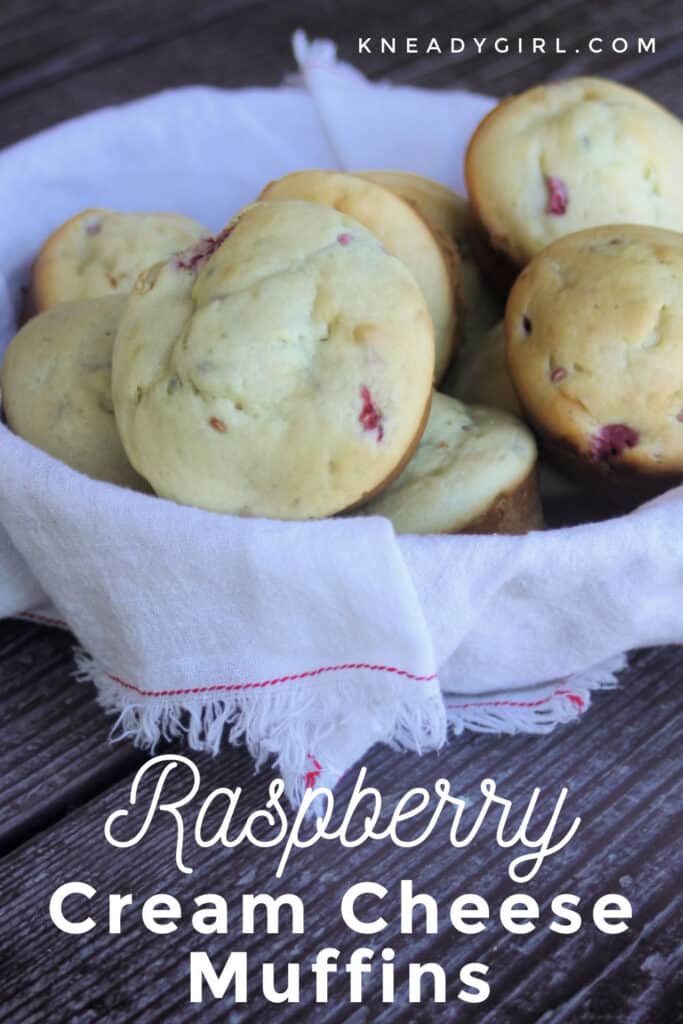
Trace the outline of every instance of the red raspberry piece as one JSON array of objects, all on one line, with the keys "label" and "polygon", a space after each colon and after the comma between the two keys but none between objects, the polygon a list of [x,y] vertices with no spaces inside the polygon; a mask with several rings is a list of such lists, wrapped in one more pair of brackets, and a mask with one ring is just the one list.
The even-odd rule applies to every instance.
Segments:
[{"label": "red raspberry piece", "polygon": [[342,233],[337,236],[337,240],[340,245],[345,246],[349,245],[352,240],[352,236],[348,233]]},{"label": "red raspberry piece", "polygon": [[236,227],[238,221],[236,220],[224,229],[217,236],[201,239],[192,246],[177,255],[173,262],[174,268],[194,272],[198,270],[202,263],[211,256],[230,235]]},{"label": "red raspberry piece", "polygon": [[559,367],[552,370],[550,377],[552,383],[558,383],[567,377],[567,371],[563,368]]},{"label": "red raspberry piece", "polygon": [[362,386],[360,390],[360,394],[363,405],[360,413],[358,419],[365,431],[377,431],[377,442],[380,443],[384,437],[383,418],[383,414],[375,407],[370,390],[366,386]]},{"label": "red raspberry piece", "polygon": [[639,433],[631,427],[621,424],[613,424],[602,427],[590,440],[589,453],[594,462],[622,455],[625,450],[637,446],[640,440]]},{"label": "red raspberry piece", "polygon": [[192,246],[178,254],[173,261],[173,268],[181,270],[187,270],[191,272],[198,270],[202,263],[212,255],[216,248],[216,241],[213,237],[200,240]]},{"label": "red raspberry piece", "polygon": [[209,422],[210,426],[217,431],[223,433],[227,431],[227,427],[224,421],[216,417],[210,417]]},{"label": "red raspberry piece", "polygon": [[237,218],[223,229],[215,238],[215,244],[214,248],[217,249],[232,233],[236,228],[239,218]]},{"label": "red raspberry piece", "polygon": [[545,180],[548,193],[548,201],[545,212],[554,215],[561,215],[565,214],[568,204],[568,192],[565,184],[559,177],[547,176]]}]

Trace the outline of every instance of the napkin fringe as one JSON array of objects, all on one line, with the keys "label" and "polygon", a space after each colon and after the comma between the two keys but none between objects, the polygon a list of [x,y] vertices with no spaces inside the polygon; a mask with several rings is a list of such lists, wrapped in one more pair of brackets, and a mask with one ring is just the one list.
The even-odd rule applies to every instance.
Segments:
[{"label": "napkin fringe", "polygon": [[[271,757],[278,772],[285,779],[289,800],[298,805],[308,785],[320,782],[333,785],[348,767],[348,762],[337,767],[327,748],[338,749],[339,733],[352,730],[360,714],[366,727],[370,719],[373,735],[397,749],[422,753],[444,745],[448,733],[442,695],[426,693],[416,699],[415,690],[388,685],[384,700],[373,702],[372,708],[358,706],[358,680],[328,679],[324,688],[312,687],[304,698],[300,690],[286,687],[271,687],[268,702],[257,692],[222,693],[209,699],[190,694],[171,699],[158,697],[131,703],[109,673],[89,652],[75,647],[76,680],[95,684],[98,701],[106,712],[117,716],[111,731],[111,741],[130,740],[135,746],[154,752],[159,743],[183,737],[191,750],[217,755],[225,740],[231,744],[244,743],[259,769]],[[339,708],[351,709],[344,715],[330,713]],[[312,762],[318,767],[312,773]]]},{"label": "napkin fringe", "polygon": [[466,730],[478,732],[510,735],[521,732],[536,734],[543,734],[553,731],[558,725],[576,720],[590,707],[592,690],[614,689],[618,684],[617,674],[624,669],[628,659],[622,654],[580,673],[568,677],[542,696],[516,699],[512,697],[469,699],[458,702],[452,699],[454,695],[444,694],[449,727],[455,735],[460,735]]},{"label": "napkin fringe", "polygon": [[[455,694],[428,694],[416,701],[414,692],[391,688],[384,702],[359,710],[353,682],[329,679],[324,692],[314,686],[303,700],[300,691],[274,686],[266,703],[255,692],[223,693],[208,700],[192,694],[170,700],[158,697],[131,704],[108,671],[86,650],[75,648],[76,680],[95,684],[98,700],[106,712],[117,716],[111,732],[112,741],[129,740],[136,746],[153,752],[160,742],[184,737],[189,749],[217,755],[225,737],[230,744],[244,743],[259,769],[269,758],[286,781],[288,798],[297,806],[308,786],[319,784],[334,785],[348,765],[336,766],[327,749],[358,714],[372,717],[372,733],[396,749],[423,753],[443,746],[449,730],[457,736],[467,731],[504,734],[525,733],[545,734],[558,725],[576,720],[589,708],[592,690],[617,687],[617,674],[627,665],[624,654],[560,681],[551,689],[518,697],[490,695],[457,700]],[[353,707],[348,716],[329,719],[330,708]]]}]

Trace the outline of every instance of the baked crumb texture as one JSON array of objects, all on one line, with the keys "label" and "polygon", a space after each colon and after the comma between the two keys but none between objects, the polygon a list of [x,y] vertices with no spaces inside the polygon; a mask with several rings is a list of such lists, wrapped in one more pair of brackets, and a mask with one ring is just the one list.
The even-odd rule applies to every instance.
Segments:
[{"label": "baked crumb texture", "polygon": [[490,245],[520,269],[547,245],[561,237],[584,228],[617,223],[643,224],[683,231],[683,127],[679,119],[637,91],[603,79],[577,78],[541,86],[501,102],[481,123],[471,139],[466,158],[466,179],[476,218]]},{"label": "baked crumb texture", "polygon": [[628,225],[593,228],[561,239],[539,254],[521,274],[511,293],[506,312],[507,359],[512,379],[524,410],[548,445],[591,479],[606,479],[636,492],[656,491],[683,477],[683,234],[658,228]]},{"label": "baked crumb texture", "polygon": [[356,220],[315,202],[293,200],[252,204],[216,239],[202,242],[141,274],[129,299],[117,335],[113,367],[113,395],[120,435],[130,460],[159,495],[214,511],[289,519],[331,515],[366,499],[398,474],[421,438],[429,408],[434,367],[434,333],[426,302],[411,273]]},{"label": "baked crumb texture", "polygon": [[44,243],[34,264],[32,285],[33,301],[36,311],[42,311],[58,303],[130,292],[138,275],[147,267],[209,235],[208,229],[190,218],[173,214],[124,213],[103,209],[88,209],[67,220]]},{"label": "baked crumb texture", "polygon": [[532,433],[519,419],[503,411],[479,406],[466,406],[452,398],[435,392],[426,430],[415,454],[404,470],[390,486],[362,509],[362,514],[387,516],[399,533],[439,533],[480,532],[522,533],[543,525],[535,474],[536,446]]}]

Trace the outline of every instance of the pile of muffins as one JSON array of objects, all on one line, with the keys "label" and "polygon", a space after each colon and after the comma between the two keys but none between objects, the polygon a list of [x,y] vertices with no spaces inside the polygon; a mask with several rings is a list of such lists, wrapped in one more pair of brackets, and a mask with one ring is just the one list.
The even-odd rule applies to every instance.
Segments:
[{"label": "pile of muffins", "polygon": [[634,90],[597,79],[581,78],[536,88],[500,103],[476,129],[465,158],[469,201],[437,182],[403,172],[300,171],[270,184],[216,236],[186,216],[87,210],[70,219],[47,239],[34,262],[30,317],[8,347],[0,373],[4,415],[9,426],[26,440],[94,478],[223,514],[303,520],[348,513],[385,516],[403,533],[525,532],[543,525],[536,470],[537,448],[565,474],[621,503],[632,504],[683,480],[683,233],[683,127],[677,118]]}]

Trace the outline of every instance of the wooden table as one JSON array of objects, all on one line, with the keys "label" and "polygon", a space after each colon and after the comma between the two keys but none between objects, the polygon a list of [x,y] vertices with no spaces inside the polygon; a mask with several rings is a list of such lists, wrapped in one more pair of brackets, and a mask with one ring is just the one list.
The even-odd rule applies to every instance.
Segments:
[{"label": "wooden table", "polygon": [[[445,907],[458,892],[477,891],[494,907],[515,887],[506,876],[506,857],[486,834],[465,853],[451,850],[443,829],[414,854],[381,842],[370,850],[313,849],[299,853],[285,882],[274,882],[274,855],[241,847],[229,854],[208,850],[194,857],[194,875],[177,876],[171,831],[157,826],[144,844],[132,851],[113,851],[101,835],[106,813],[123,804],[142,755],[125,744],[107,745],[110,723],[95,702],[93,690],[73,681],[72,637],[53,629],[9,621],[0,623],[0,854],[0,1021],[13,1024],[187,1021],[475,1021],[488,1024],[672,1024],[683,1019],[681,923],[681,752],[683,654],[676,648],[634,653],[617,693],[600,693],[582,721],[546,737],[464,735],[438,753],[420,759],[375,747],[366,758],[370,780],[389,800],[411,785],[428,784],[443,774],[463,793],[472,793],[484,776],[493,776],[507,796],[523,800],[536,784],[552,795],[567,785],[571,812],[584,818],[577,839],[548,862],[527,890],[545,909],[552,894],[570,890],[588,904],[603,892],[620,891],[634,903],[633,926],[622,936],[606,936],[585,928],[569,937],[540,928],[530,936],[513,936],[494,924],[480,936],[459,937],[444,920],[438,935],[400,936],[393,901],[382,944],[396,948],[397,962],[438,960],[455,978],[460,964],[471,959],[491,964],[490,1000],[474,1008],[452,998],[445,1007],[382,1005],[373,980],[364,1005],[350,1007],[341,978],[335,1000],[315,1008],[309,991],[299,1005],[269,1009],[261,998],[239,1008],[209,1000],[200,1007],[188,1003],[189,949],[202,948],[219,961],[231,947],[249,950],[254,971],[268,959],[309,961],[321,945],[337,945],[344,956],[364,941],[340,924],[336,907],[343,889],[359,878],[381,881],[394,895],[401,878],[411,878]],[[300,24],[312,35],[338,38],[342,56],[355,60],[370,77],[435,86],[461,85],[499,95],[547,77],[589,71],[636,84],[683,115],[679,65],[683,44],[683,18],[676,2],[533,3],[447,4],[349,0],[280,4],[249,0],[40,2],[36,0],[5,0],[0,13],[0,142],[6,144],[68,116],[181,83],[200,82],[226,86],[277,82],[292,65],[289,37]],[[64,936],[47,919],[48,897],[60,883],[73,879],[87,880],[98,890],[97,911],[102,916],[106,893],[131,891],[139,901],[154,892],[170,891],[181,897],[216,890],[236,900],[241,892],[300,892],[308,911],[306,936],[193,937],[185,925],[172,935],[152,938],[135,923],[113,937],[102,927],[83,937]],[[561,36],[568,55],[368,56],[354,57],[356,36],[489,36]],[[244,784],[242,816],[261,803],[270,775],[255,775],[243,749],[227,749],[218,758],[198,757],[204,794],[219,785]],[[585,54],[589,36],[657,36],[656,54]],[[352,782],[341,782],[342,800]]]}]

